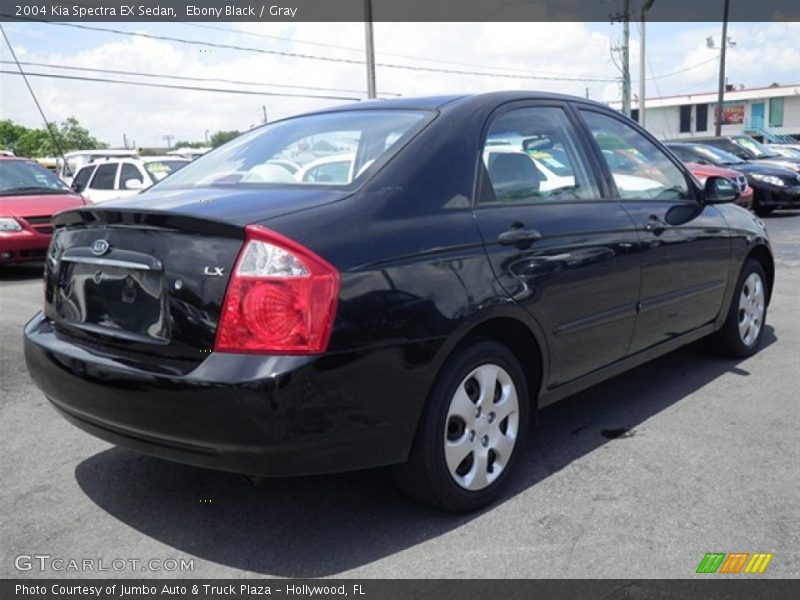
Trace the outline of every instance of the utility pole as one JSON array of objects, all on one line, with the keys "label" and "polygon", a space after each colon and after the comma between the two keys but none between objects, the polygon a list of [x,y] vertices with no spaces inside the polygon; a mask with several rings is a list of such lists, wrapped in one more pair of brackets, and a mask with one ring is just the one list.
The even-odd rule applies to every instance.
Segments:
[{"label": "utility pole", "polygon": [[263,117],[263,123],[265,124],[268,122],[266,105],[262,105]]},{"label": "utility pole", "polygon": [[172,140],[174,139],[174,135],[170,134],[166,134],[161,137],[166,141],[167,147],[168,149],[172,147]]},{"label": "utility pole", "polygon": [[630,20],[630,0],[624,0],[623,23],[622,70],[623,83],[622,100],[623,113],[630,118],[631,112],[631,90],[630,67],[630,54],[629,50],[630,34],[629,26]]},{"label": "utility pole", "polygon": [[[630,19],[630,0],[624,0],[624,7],[623,12],[611,16],[611,23],[619,22],[620,20],[623,24],[623,40],[621,46],[614,46],[610,47],[612,60],[617,68],[621,71],[622,79],[622,111],[626,116],[630,117],[631,111],[631,92],[629,43],[630,39],[629,23]],[[621,52],[621,65],[617,63],[617,60],[613,57],[616,52]]]},{"label": "utility pole", "polygon": [[725,0],[724,5],[723,23],[721,49],[720,62],[719,79],[718,98],[716,114],[715,137],[720,137],[721,133],[723,110],[724,95],[725,89],[725,67],[727,40],[727,31],[729,12],[729,0]]},{"label": "utility pole", "polygon": [[371,0],[364,0],[365,8],[365,36],[366,56],[367,78],[367,92],[368,98],[372,99],[376,98],[376,80],[375,71],[374,48],[372,12]]},{"label": "utility pole", "polygon": [[652,6],[655,0],[647,0],[642,7],[640,15],[640,40],[639,73],[639,86],[638,121],[641,126],[645,127],[645,75],[646,71],[645,67],[646,61],[645,45],[646,37],[646,19],[645,14]]}]

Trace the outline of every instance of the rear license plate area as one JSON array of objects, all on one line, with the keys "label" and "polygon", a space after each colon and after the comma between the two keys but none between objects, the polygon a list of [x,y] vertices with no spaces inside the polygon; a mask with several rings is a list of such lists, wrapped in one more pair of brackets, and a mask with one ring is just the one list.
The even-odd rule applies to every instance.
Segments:
[{"label": "rear license plate area", "polygon": [[55,306],[58,317],[63,324],[98,333],[140,342],[169,343],[169,331],[165,297],[163,272],[159,271],[67,261],[62,259]]}]

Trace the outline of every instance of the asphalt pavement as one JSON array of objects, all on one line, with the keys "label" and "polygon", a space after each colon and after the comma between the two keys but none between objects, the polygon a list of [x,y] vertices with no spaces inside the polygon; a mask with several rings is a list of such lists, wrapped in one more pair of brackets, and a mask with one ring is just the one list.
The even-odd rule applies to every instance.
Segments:
[{"label": "asphalt pavement", "polygon": [[[520,465],[519,473],[503,501],[477,515],[453,516],[422,508],[400,495],[383,469],[332,476],[264,481],[255,486],[242,477],[166,462],[112,446],[73,427],[57,415],[31,381],[24,365],[21,334],[24,323],[38,310],[42,300],[41,268],[10,269],[0,275],[0,577],[243,577],[258,576],[313,577],[318,576],[431,578],[692,577],[706,552],[773,552],[773,557],[762,577],[800,577],[800,307],[800,212],[779,212],[766,219],[776,249],[777,279],[762,351],[747,361],[727,361],[708,355],[700,344],[691,345],[545,409]],[[67,571],[70,559],[93,561],[94,572]],[[173,561],[193,561],[193,570],[172,571]]]}]

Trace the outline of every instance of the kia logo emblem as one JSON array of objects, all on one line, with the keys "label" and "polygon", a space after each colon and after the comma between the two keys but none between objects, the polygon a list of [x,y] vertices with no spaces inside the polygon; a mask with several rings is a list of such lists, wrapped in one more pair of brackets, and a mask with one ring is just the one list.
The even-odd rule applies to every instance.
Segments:
[{"label": "kia logo emblem", "polygon": [[105,239],[99,239],[94,241],[91,247],[91,252],[95,255],[100,256],[106,253],[110,249],[110,245]]}]

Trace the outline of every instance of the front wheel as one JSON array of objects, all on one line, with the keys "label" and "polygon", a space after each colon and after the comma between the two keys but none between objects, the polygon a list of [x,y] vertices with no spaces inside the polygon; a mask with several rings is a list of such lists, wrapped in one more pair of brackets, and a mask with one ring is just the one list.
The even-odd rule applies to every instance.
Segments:
[{"label": "front wheel", "polygon": [[747,259],[740,273],[726,320],[722,328],[710,337],[713,348],[720,354],[731,357],[748,357],[757,352],[762,341],[767,310],[767,280],[762,266],[755,259]]},{"label": "front wheel", "polygon": [[449,360],[438,377],[421,420],[408,462],[395,468],[396,480],[409,495],[430,505],[454,512],[465,512],[482,508],[497,499],[510,478],[519,454],[524,451],[529,426],[528,383],[516,357],[504,346],[492,341],[479,341],[461,350]]}]

